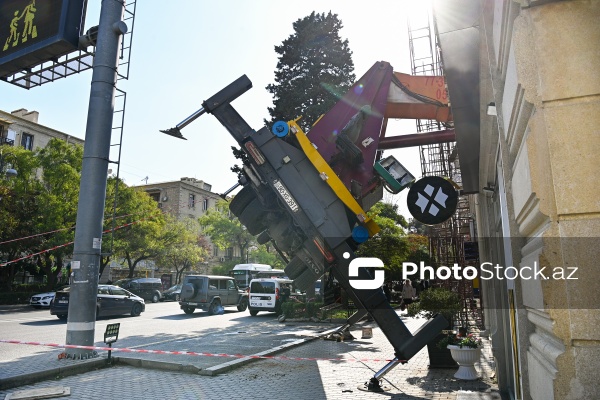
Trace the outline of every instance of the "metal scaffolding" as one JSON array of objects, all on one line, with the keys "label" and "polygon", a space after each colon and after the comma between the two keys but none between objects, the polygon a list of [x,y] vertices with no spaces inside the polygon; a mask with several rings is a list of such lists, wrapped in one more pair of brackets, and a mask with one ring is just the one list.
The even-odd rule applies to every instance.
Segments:
[{"label": "metal scaffolding", "polygon": [[[455,263],[461,266],[469,266],[479,267],[473,216],[470,211],[468,196],[459,195],[457,209],[454,215],[444,223],[428,227],[429,246],[430,256],[434,265],[452,267]],[[431,75],[444,76],[442,59],[433,26],[430,10],[425,10],[426,14],[408,21],[408,32],[412,75]],[[458,191],[462,190],[462,180],[456,146],[456,142],[419,146],[422,176],[440,176],[451,180]],[[463,280],[448,279],[438,284],[460,293],[463,306],[456,323],[462,326],[470,326],[483,327],[483,315],[478,282],[462,279]],[[449,128],[436,120],[416,120],[417,133],[438,131]],[[415,19],[419,19],[418,26],[413,26]]]}]

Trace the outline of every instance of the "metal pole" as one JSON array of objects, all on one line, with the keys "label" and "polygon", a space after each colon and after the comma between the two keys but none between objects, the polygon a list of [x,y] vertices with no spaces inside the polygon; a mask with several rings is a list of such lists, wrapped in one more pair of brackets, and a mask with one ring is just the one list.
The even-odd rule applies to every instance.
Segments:
[{"label": "metal pole", "polygon": [[[122,36],[128,29],[123,21],[124,7],[124,0],[102,0],[96,52],[94,59],[85,141],[76,227],[73,260],[71,264],[72,271],[66,341],[70,345],[94,346],[94,337],[98,280],[106,187],[109,158],[119,51]],[[94,352],[82,349],[70,349],[68,356],[78,359],[96,356]]]},{"label": "metal pole", "polygon": [[201,108],[195,112],[177,125],[176,128],[180,130],[187,126],[188,125],[196,119],[205,113],[205,112],[204,108]]},{"label": "metal pole", "polygon": [[373,378],[377,380],[381,379],[381,378],[394,368],[400,363],[397,356],[392,361],[387,364],[379,371],[375,374]]},{"label": "metal pole", "polygon": [[404,148],[408,147],[421,146],[433,144],[453,142],[456,141],[455,129],[447,129],[449,130],[436,131],[413,134],[406,134],[395,136],[381,138],[378,145],[378,150]]}]

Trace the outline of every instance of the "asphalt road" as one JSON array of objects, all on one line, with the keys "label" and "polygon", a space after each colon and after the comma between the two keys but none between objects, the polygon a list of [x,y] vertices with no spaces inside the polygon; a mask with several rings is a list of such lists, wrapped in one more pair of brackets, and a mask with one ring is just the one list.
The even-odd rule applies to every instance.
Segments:
[{"label": "asphalt road", "polygon": [[[119,341],[113,347],[146,348],[159,349],[165,344],[181,343],[181,350],[187,348],[186,343],[194,341],[201,337],[208,343],[214,343],[226,336],[230,339],[232,335],[240,335],[239,351],[245,354],[252,354],[256,351],[261,351],[265,344],[252,340],[244,340],[245,337],[256,336],[262,333],[274,333],[277,339],[277,330],[289,332],[295,328],[281,324],[272,324],[277,315],[273,313],[260,313],[252,318],[247,311],[240,312],[234,307],[226,308],[225,314],[210,316],[206,312],[198,311],[191,315],[185,314],[176,302],[146,303],[146,310],[139,317],[123,316],[102,318],[95,322],[95,341],[97,345],[103,346],[104,333],[108,324],[120,323]],[[64,344],[66,340],[67,323],[50,314],[49,310],[45,309],[38,310],[26,307],[3,307],[0,313],[0,339]],[[1,359],[8,360],[37,354],[42,349],[38,346],[18,345],[0,343]],[[201,348],[195,348],[194,351],[208,351]],[[282,335],[281,340],[286,340]]]}]

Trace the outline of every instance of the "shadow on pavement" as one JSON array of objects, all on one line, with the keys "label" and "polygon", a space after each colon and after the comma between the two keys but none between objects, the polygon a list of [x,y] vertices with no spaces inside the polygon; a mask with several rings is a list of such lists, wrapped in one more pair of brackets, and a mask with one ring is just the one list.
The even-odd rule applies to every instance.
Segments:
[{"label": "shadow on pavement", "polygon": [[480,379],[469,381],[460,380],[453,377],[456,372],[456,368],[451,369],[430,369],[426,376],[406,378],[408,384],[417,386],[426,391],[438,393],[452,393],[459,389],[469,390],[473,391],[484,392],[491,389],[491,385],[485,382]]}]

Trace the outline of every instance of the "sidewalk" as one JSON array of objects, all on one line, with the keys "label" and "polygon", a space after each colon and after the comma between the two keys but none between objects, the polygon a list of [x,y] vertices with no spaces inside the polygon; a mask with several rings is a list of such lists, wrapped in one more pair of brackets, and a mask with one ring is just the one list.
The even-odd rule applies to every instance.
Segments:
[{"label": "sidewalk", "polygon": [[[126,399],[130,400],[155,399],[260,399],[285,396],[297,399],[431,399],[442,400],[500,399],[493,379],[493,365],[490,346],[486,340],[481,361],[475,366],[482,378],[475,381],[459,381],[453,377],[454,369],[428,369],[427,349],[422,350],[406,364],[397,366],[383,377],[382,384],[390,390],[383,393],[370,393],[359,389],[393,357],[393,349],[379,328],[368,323],[358,324],[351,331],[356,340],[338,342],[316,338],[319,332],[336,327],[332,324],[296,324],[295,338],[287,338],[284,345],[269,348],[262,354],[275,356],[271,359],[254,359],[211,357],[215,362],[210,366],[202,368],[198,357],[158,354],[121,353],[113,352],[112,357],[119,359],[115,366],[105,368],[107,352],[100,351],[100,358],[84,361],[58,360],[57,356],[63,349],[40,348],[39,354],[26,360],[16,359],[1,363],[0,384],[19,383],[19,379],[29,373],[38,374],[38,379],[46,372],[46,380],[9,389],[0,389],[0,400],[10,393],[25,390],[64,387],[69,388],[71,399]],[[150,347],[155,350],[181,350],[181,344],[172,342]],[[402,318],[409,329],[414,332],[425,320]],[[268,343],[275,342],[272,336],[277,334],[279,323],[273,320],[274,328],[261,339]],[[361,340],[362,326],[373,326],[373,338]],[[230,335],[226,342],[239,341],[240,335]]]}]

